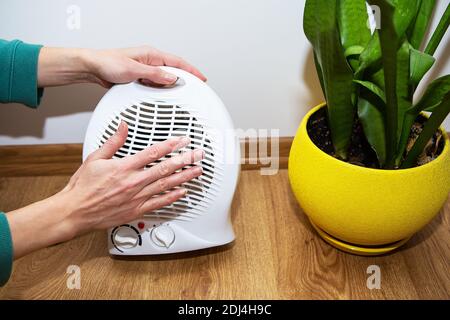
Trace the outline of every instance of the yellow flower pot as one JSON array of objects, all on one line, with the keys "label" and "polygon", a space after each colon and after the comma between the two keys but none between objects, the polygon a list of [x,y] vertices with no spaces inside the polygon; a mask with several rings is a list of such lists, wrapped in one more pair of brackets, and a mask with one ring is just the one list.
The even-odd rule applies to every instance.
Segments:
[{"label": "yellow flower pot", "polygon": [[438,158],[424,165],[410,169],[392,170],[371,169],[354,165],[338,160],[322,151],[312,142],[307,133],[306,126],[310,116],[326,104],[321,104],[310,111],[303,119],[293,142],[290,153],[288,167],[290,183],[295,196],[314,227],[325,241],[342,250],[361,255],[376,255],[386,253],[397,248],[406,242],[411,236],[422,228],[435,216],[446,201],[450,190],[450,162],[449,139],[445,133],[445,146]]}]

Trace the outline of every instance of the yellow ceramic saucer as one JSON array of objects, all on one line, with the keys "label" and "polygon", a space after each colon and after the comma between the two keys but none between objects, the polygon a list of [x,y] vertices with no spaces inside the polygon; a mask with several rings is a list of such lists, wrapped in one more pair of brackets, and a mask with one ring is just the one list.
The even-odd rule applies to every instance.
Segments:
[{"label": "yellow ceramic saucer", "polygon": [[384,246],[370,246],[366,247],[354,245],[335,238],[330,235],[322,230],[309,218],[311,224],[318,233],[322,239],[334,247],[341,250],[352,254],[364,256],[373,256],[382,255],[390,252],[400,247],[408,241],[410,237],[404,239],[393,243],[388,244]]}]

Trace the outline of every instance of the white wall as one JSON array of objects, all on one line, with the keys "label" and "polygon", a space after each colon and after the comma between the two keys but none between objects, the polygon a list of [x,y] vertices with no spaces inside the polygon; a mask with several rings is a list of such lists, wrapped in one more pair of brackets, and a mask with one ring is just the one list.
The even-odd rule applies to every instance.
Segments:
[{"label": "white wall", "polygon": [[[224,101],[231,113],[236,126],[240,128],[278,128],[283,136],[294,135],[299,122],[307,110],[323,99],[312,62],[311,50],[302,30],[303,0],[131,0],[123,1],[101,0],[39,0],[2,0],[0,4],[0,38],[10,39],[17,38],[33,43],[40,43],[51,46],[89,47],[94,48],[121,47],[149,44],[184,57],[199,67],[209,77],[209,83]],[[91,111],[104,92],[99,86],[83,85],[47,89],[42,103],[37,111],[18,105],[0,105],[0,144],[76,143],[82,142]],[[81,30],[69,30],[66,25],[67,15],[66,10],[70,4],[77,4],[81,10]],[[438,62],[431,73],[433,77],[450,72],[450,64],[448,60]],[[438,57],[450,56],[449,31],[437,54]],[[449,0],[439,0],[438,17]],[[450,131],[450,122],[447,118],[446,127]]]}]

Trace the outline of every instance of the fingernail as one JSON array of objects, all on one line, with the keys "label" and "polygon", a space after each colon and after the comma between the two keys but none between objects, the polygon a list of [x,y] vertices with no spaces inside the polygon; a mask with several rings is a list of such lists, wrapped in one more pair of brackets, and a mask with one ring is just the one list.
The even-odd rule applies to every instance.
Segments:
[{"label": "fingernail", "polygon": [[197,161],[204,159],[205,155],[205,152],[203,150],[199,149],[198,149],[194,151],[194,160]]},{"label": "fingernail", "polygon": [[121,120],[119,125],[117,131],[119,131],[123,129],[125,125],[125,121]]},{"label": "fingernail", "polygon": [[179,78],[175,75],[169,73],[165,73],[164,75],[164,79],[170,82],[171,83],[173,83],[177,81],[178,79]]},{"label": "fingernail", "polygon": [[188,190],[184,188],[180,188],[179,190],[178,188],[178,193],[181,195],[186,195],[187,191]]}]

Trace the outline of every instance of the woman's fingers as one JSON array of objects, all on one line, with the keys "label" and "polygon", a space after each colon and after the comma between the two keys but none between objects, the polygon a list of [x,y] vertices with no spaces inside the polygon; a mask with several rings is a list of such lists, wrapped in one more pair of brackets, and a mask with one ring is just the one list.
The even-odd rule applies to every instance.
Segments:
[{"label": "woman's fingers", "polygon": [[136,77],[142,79],[141,81],[145,84],[155,84],[166,85],[173,84],[178,78],[177,76],[165,71],[160,68],[156,66],[152,66],[136,63],[137,64],[135,73]]},{"label": "woman's fingers", "polygon": [[179,188],[181,189],[176,189],[168,192],[164,194],[155,196],[150,198],[141,205],[139,209],[139,214],[142,215],[163,207],[169,205],[174,202],[181,198],[186,194],[187,190],[183,188]]},{"label": "woman's fingers", "polygon": [[121,121],[117,130],[99,149],[95,151],[88,157],[87,161],[90,161],[98,159],[111,159],[116,152],[122,147],[126,140],[128,135],[128,127],[126,121]]},{"label": "woman's fingers", "polygon": [[144,171],[139,174],[142,176],[138,179],[143,186],[148,185],[148,184],[170,175],[177,170],[194,163],[199,161],[203,159],[205,154],[203,150],[197,148],[197,150],[186,152],[173,157],[169,159],[163,161]]},{"label": "woman's fingers", "polygon": [[181,58],[174,55],[162,52],[161,51],[162,58],[164,62],[164,65],[169,66],[175,67],[181,69],[182,69],[196,76],[203,81],[206,81],[207,79],[198,69]]},{"label": "woman's fingers", "polygon": [[171,189],[191,180],[201,175],[202,173],[202,168],[198,166],[195,166],[169,176],[158,180],[146,186],[139,192],[134,196],[134,199],[144,198],[143,197],[147,198],[153,195],[156,195]]},{"label": "woman's fingers", "polygon": [[142,46],[140,47],[122,49],[119,50],[125,54],[142,65],[138,68],[135,69],[138,70],[138,78],[149,80],[150,81],[142,81],[148,84],[170,84],[176,81],[176,76],[166,73],[162,70],[158,68],[144,68],[143,65],[156,67],[161,66],[170,66],[182,69],[194,75],[203,81],[207,80],[205,76],[195,67],[178,56],[164,52],[148,46]]},{"label": "woman's fingers", "polygon": [[187,137],[176,137],[153,145],[131,156],[122,159],[126,166],[131,168],[138,169],[142,168],[151,163],[173,152],[186,146],[190,143],[190,139]]}]

